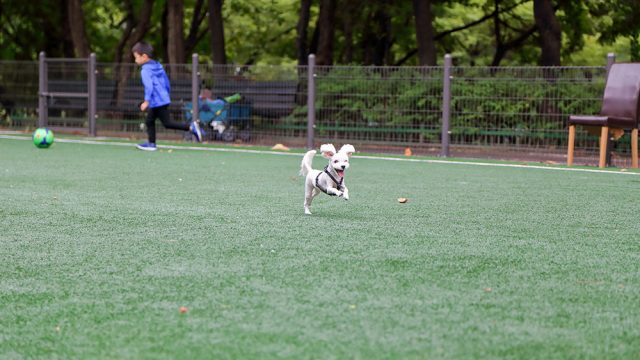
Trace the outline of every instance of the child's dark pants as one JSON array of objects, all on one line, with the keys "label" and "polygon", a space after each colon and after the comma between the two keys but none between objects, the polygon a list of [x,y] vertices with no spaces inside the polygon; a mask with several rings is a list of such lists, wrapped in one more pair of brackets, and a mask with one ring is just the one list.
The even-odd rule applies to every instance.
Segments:
[{"label": "child's dark pants", "polygon": [[170,129],[182,130],[186,131],[189,130],[189,123],[181,123],[173,122],[170,118],[169,105],[165,105],[163,106],[148,109],[147,117],[145,122],[147,129],[148,135],[148,139],[149,143],[156,143],[156,135],[155,120],[158,119],[162,122],[165,128]]}]

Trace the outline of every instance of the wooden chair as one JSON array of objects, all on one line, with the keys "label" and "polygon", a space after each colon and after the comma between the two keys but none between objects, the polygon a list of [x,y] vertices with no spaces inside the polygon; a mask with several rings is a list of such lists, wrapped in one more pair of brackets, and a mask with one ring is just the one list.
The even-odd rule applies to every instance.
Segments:
[{"label": "wooden chair", "polygon": [[567,165],[573,165],[576,125],[581,125],[600,129],[599,167],[604,168],[606,164],[607,143],[610,131],[616,130],[620,133],[624,130],[631,130],[631,140],[632,168],[638,168],[638,125],[640,90],[640,63],[617,63],[612,65],[609,71],[604,92],[601,110],[599,115],[571,115],[568,122],[569,130]]}]

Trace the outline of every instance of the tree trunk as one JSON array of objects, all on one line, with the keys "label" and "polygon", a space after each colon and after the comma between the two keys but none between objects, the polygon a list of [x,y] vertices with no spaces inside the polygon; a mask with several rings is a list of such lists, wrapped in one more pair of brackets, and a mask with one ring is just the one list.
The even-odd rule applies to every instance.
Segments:
[{"label": "tree trunk", "polygon": [[373,55],[373,64],[377,66],[386,65],[390,63],[391,34],[391,17],[388,11],[392,5],[390,0],[383,0],[378,7],[374,16],[374,25],[378,33],[374,35],[375,39],[375,43]]},{"label": "tree trunk", "polygon": [[301,5],[299,13],[299,18],[297,26],[297,35],[296,44],[298,61],[298,65],[308,65],[308,48],[307,44],[308,38],[308,26],[310,18],[310,11],[312,0],[301,0]]},{"label": "tree trunk", "polygon": [[68,24],[75,55],[78,58],[87,58],[90,53],[90,49],[85,26],[84,14],[82,8],[82,0],[67,0],[67,16]]},{"label": "tree trunk", "polygon": [[[161,16],[161,43],[162,47],[165,51],[165,58],[167,58],[166,54],[168,51],[169,35],[168,14],[168,2],[166,2]],[[158,56],[158,47],[155,47],[156,51],[156,56]]]},{"label": "tree trunk", "polygon": [[172,75],[174,79],[180,76],[180,72],[177,64],[181,64],[185,62],[184,43],[184,33],[183,29],[184,13],[184,0],[167,0],[167,33],[168,37],[167,48],[167,61],[169,65],[169,71]]},{"label": "tree trunk", "polygon": [[537,28],[534,24],[532,27],[522,32],[516,37],[506,42],[503,40],[497,45],[491,65],[495,67],[499,66],[502,59],[506,56],[507,52],[513,49],[516,49],[522,46],[524,42],[536,32]]},{"label": "tree trunk", "polygon": [[490,66],[497,67],[506,54],[507,49],[505,47],[503,41],[501,30],[500,13],[499,9],[500,5],[500,0],[494,0],[494,18],[493,25],[494,29],[495,47],[494,56],[492,62]]},{"label": "tree trunk", "polygon": [[[62,45],[61,48],[62,52],[60,55],[66,58],[76,58],[76,53],[72,38],[71,23],[69,20],[69,5],[67,0],[57,0],[57,8],[60,9],[61,20],[52,20],[47,12],[49,9],[45,10],[43,15],[37,18],[44,20],[39,25],[46,37],[53,37],[55,45]],[[46,22],[51,22],[55,32],[50,33],[46,29],[47,27]],[[48,56],[55,55],[46,51],[45,51]],[[62,24],[61,28],[58,24]]]},{"label": "tree trunk", "polygon": [[151,14],[154,2],[154,0],[144,0],[140,11],[140,15],[136,16],[131,0],[126,0],[125,3],[126,18],[124,31],[116,49],[115,56],[115,62],[120,63],[129,63],[133,60],[131,49],[134,44],[142,40],[146,35],[150,28]]},{"label": "tree trunk", "polygon": [[351,64],[353,61],[353,57],[354,53],[353,48],[353,33],[354,29],[353,24],[353,17],[351,12],[348,12],[343,15],[344,47],[344,52],[342,58],[343,63],[347,64]]},{"label": "tree trunk", "polygon": [[314,31],[311,38],[311,42],[309,46],[309,54],[317,54],[318,52],[319,29],[319,19],[317,19],[316,22],[315,26]]},{"label": "tree trunk", "polygon": [[115,57],[118,65],[115,70],[117,83],[115,94],[115,101],[118,105],[122,100],[125,86],[130,75],[131,67],[127,65],[132,62],[133,58],[131,50],[134,44],[142,40],[149,30],[151,23],[151,16],[154,0],[144,0],[140,12],[140,16],[136,17],[135,11],[130,0],[126,0],[125,3],[126,18],[124,31],[116,49]]},{"label": "tree trunk", "polygon": [[225,46],[224,27],[222,13],[222,8],[224,0],[209,0],[208,4],[209,6],[209,27],[211,38],[211,42],[212,60],[214,64],[226,64],[227,60],[226,57]]},{"label": "tree trunk", "polygon": [[342,52],[339,57],[338,57],[343,64],[352,64],[354,61],[354,32],[356,30],[359,19],[357,12],[361,10],[364,5],[359,1],[348,1],[340,3],[338,7],[340,11],[337,13],[338,21],[341,22],[344,41]]},{"label": "tree trunk", "polygon": [[556,17],[554,8],[551,0],[534,0],[534,12],[535,22],[538,30],[541,52],[541,56],[540,65],[545,66],[560,66],[561,35],[561,29],[559,21]]},{"label": "tree trunk", "polygon": [[[374,56],[373,54],[373,50],[375,46],[375,33],[372,26],[365,26],[363,30],[362,37],[360,44],[362,48],[362,61],[363,65],[372,65]],[[372,24],[374,17],[372,13],[367,13],[365,20],[367,24]]]},{"label": "tree trunk", "polygon": [[189,55],[192,54],[198,42],[203,38],[207,31],[201,31],[200,28],[203,22],[207,15],[206,4],[204,0],[197,0],[194,9],[194,11],[189,31],[185,41],[185,62],[189,63]]},{"label": "tree trunk", "polygon": [[335,22],[335,0],[321,0],[318,25],[319,35],[318,41],[317,64],[320,65],[332,65],[333,61],[333,49]]},{"label": "tree trunk", "polygon": [[418,58],[420,66],[434,66],[437,64],[436,59],[436,50],[434,38],[433,17],[433,13],[431,7],[431,0],[413,0],[413,5],[415,16],[416,40],[417,40]]}]

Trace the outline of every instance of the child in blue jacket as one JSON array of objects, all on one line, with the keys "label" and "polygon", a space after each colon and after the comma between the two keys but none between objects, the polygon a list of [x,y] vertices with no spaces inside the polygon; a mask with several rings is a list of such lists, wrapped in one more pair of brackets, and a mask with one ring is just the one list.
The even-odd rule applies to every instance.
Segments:
[{"label": "child in blue jacket", "polygon": [[144,111],[148,109],[147,117],[145,122],[148,134],[148,142],[137,145],[138,149],[150,151],[156,151],[156,137],[155,120],[159,118],[165,127],[164,128],[191,131],[199,142],[202,141],[202,132],[197,122],[193,120],[190,124],[173,122],[170,118],[169,106],[170,104],[170,82],[162,65],[153,59],[153,46],[143,42],[138,42],[132,47],[132,51],[136,64],[141,66],[141,76],[144,87],[144,100],[140,105],[140,110]]}]

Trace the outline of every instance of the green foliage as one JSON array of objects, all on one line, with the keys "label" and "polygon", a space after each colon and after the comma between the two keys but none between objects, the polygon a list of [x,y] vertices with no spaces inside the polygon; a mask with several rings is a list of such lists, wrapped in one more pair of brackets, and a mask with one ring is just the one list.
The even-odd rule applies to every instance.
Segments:
[{"label": "green foliage", "polygon": [[224,2],[223,13],[225,24],[225,32],[227,55],[231,63],[242,64],[281,64],[292,63],[296,56],[295,40],[299,1],[289,0],[262,0],[256,1],[232,0]]},{"label": "green foliage", "polygon": [[[494,72],[489,68],[458,68],[451,85],[451,118],[450,127],[452,135],[469,136],[464,142],[470,143],[487,141],[539,141],[548,144],[555,144],[559,141],[558,132],[563,131],[566,118],[569,114],[595,114],[599,111],[601,94],[604,87],[603,68],[584,68],[561,71],[542,71],[532,68],[521,73],[514,69]],[[433,139],[438,135],[442,113],[442,68],[423,69],[406,67],[389,70],[361,67],[335,67],[330,70],[320,71],[316,78],[317,94],[316,98],[317,124],[320,129],[370,133],[378,131],[382,139],[386,133],[406,131]],[[295,116],[288,120],[304,122],[303,111],[300,107]],[[487,140],[486,136],[495,136],[491,140]]]},{"label": "green foliage", "polygon": [[[635,0],[595,1],[557,1],[557,15],[563,30],[562,65],[600,65],[604,63],[602,54],[614,52],[634,61],[639,58],[636,41],[640,28],[637,19],[640,11]],[[296,39],[300,2],[296,0],[226,0],[223,7],[225,37],[228,62],[236,64],[292,64],[297,62]],[[374,2],[362,0],[338,2],[335,21],[334,64],[364,64],[371,56],[371,42],[384,37],[387,30],[391,31],[390,53],[384,61],[389,64],[396,64],[402,59],[404,65],[415,65],[417,60],[415,55],[416,43],[412,2]],[[3,0],[0,6],[0,59],[35,60],[39,51],[46,51],[50,57],[73,56],[69,34],[65,30],[65,10],[59,1],[48,0],[33,2]],[[92,0],[82,2],[90,48],[102,62],[113,61],[128,19],[137,21],[143,1]],[[438,38],[437,47],[439,61],[445,53],[452,53],[458,65],[491,65],[495,50],[494,18],[489,19],[469,28]],[[483,18],[494,10],[496,0],[467,0],[463,1],[433,1],[434,27],[437,34],[466,25]],[[509,10],[500,13],[501,37],[505,41],[513,40],[533,25],[533,1],[502,0],[498,2],[500,8]],[[535,33],[506,54],[500,65],[537,64],[540,52]],[[162,18],[166,1],[156,1],[153,8],[150,28],[144,39],[157,47],[159,60],[165,59],[163,39]],[[210,42],[206,18],[199,30],[201,36],[193,51],[199,53],[204,63],[210,59]],[[184,0],[184,36],[190,27],[196,0]],[[318,1],[313,1],[307,43],[311,43],[319,10]],[[389,18],[388,28],[381,27],[379,21],[374,19],[376,14],[383,14]],[[345,32],[347,22],[352,32],[348,38]],[[132,8],[133,19],[129,18],[127,4]],[[347,59],[347,48],[351,50]]]},{"label": "green foliage", "polygon": [[636,0],[618,0],[614,1],[602,0],[593,0],[586,3],[594,21],[597,30],[600,34],[600,41],[606,44],[613,43],[619,36],[626,37],[636,35],[640,29],[640,25],[637,20],[640,16],[640,8]]},{"label": "green foliage", "polygon": [[126,13],[123,5],[116,4],[111,0],[96,0],[92,1],[87,1],[83,2],[83,9],[85,16],[85,26],[87,30],[91,51],[95,52],[99,61],[112,62],[115,60],[115,49],[122,34],[122,24],[125,19]]},{"label": "green foliage", "polygon": [[421,121],[433,121],[437,117],[418,115],[418,111],[432,111],[438,108],[439,99],[427,95],[434,93],[441,93],[441,78],[430,75],[425,77],[424,70],[417,68],[392,68],[392,70],[378,70],[374,68],[360,67],[336,67],[326,74],[318,77],[316,82],[318,98],[316,107],[321,111],[327,110],[336,122],[348,122],[354,124],[363,124],[367,126],[386,126],[405,125]]},{"label": "green foliage", "polygon": [[569,114],[597,114],[600,108],[600,99],[604,83],[602,78],[596,80],[575,82],[541,78],[536,80],[512,78],[501,79],[498,77],[493,79],[483,79],[475,81],[456,81],[452,86],[456,94],[452,99],[451,132],[455,142],[459,141],[468,144],[511,144],[526,143],[530,145],[539,145],[550,146],[563,144],[566,139],[564,128]]},{"label": "green foliage", "polygon": [[585,45],[585,34],[591,34],[593,31],[590,20],[588,16],[587,6],[581,1],[561,1],[559,4],[558,19],[561,24],[564,39],[563,54],[567,54],[580,49]]},{"label": "green foliage", "polygon": [[630,49],[631,61],[635,62],[640,61],[640,43],[638,39],[639,35],[640,34],[636,33],[634,34],[629,36],[630,44]]},{"label": "green foliage", "polygon": [[70,50],[68,43],[64,41],[63,15],[60,11],[59,1],[50,0],[36,1],[2,0],[0,4],[0,59],[22,60],[37,59],[39,51],[43,51],[53,56],[62,56]]}]

